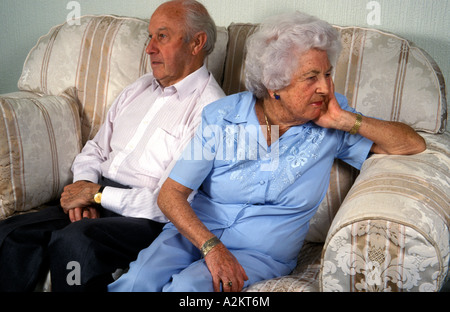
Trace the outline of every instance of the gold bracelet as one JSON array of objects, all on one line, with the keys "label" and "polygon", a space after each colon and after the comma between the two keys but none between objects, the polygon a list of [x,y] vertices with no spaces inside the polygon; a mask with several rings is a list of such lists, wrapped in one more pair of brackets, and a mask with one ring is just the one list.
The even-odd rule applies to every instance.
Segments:
[{"label": "gold bracelet", "polygon": [[356,120],[354,125],[350,131],[348,132],[352,135],[356,134],[358,131],[362,123],[362,115],[358,114],[356,114]]},{"label": "gold bracelet", "polygon": [[200,250],[202,254],[203,257],[207,257],[205,256],[217,245],[222,242],[215,236],[213,236],[213,237],[206,241],[202,246]]}]

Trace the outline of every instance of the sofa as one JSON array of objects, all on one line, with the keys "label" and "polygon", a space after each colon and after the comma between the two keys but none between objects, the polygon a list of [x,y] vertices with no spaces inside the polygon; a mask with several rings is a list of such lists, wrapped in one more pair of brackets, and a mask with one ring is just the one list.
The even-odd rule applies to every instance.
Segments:
[{"label": "sofa", "polygon": [[[338,160],[333,165],[327,194],[311,222],[306,240],[298,257],[298,265],[290,275],[259,282],[243,290],[248,292],[259,291],[311,292],[322,291],[358,292],[399,291],[439,291],[447,280],[450,251],[449,225],[450,221],[450,135],[446,129],[447,105],[444,78],[438,66],[424,50],[397,35],[374,29],[336,26],[342,38],[343,49],[334,73],[336,92],[346,95],[351,106],[367,116],[408,123],[427,141],[427,151],[411,156],[372,155],[359,171]],[[25,61],[16,92],[0,95],[0,219],[23,213],[31,213],[43,208],[47,203],[58,199],[64,186],[72,181],[71,164],[86,141],[92,138],[104,120],[108,108],[123,88],[151,70],[145,49],[148,39],[148,21],[130,17],[99,15],[82,17],[78,20],[55,26],[38,40]],[[218,39],[214,52],[207,58],[207,65],[227,95],[245,90],[243,75],[246,38],[256,30],[257,24],[233,23],[227,27],[218,27]],[[48,282],[43,290],[51,290]]]}]

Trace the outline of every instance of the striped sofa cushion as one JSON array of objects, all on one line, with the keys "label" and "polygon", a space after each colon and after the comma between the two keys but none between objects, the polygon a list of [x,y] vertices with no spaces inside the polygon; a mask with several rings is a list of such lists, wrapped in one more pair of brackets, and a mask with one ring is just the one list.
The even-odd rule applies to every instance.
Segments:
[{"label": "striped sofa cushion", "polygon": [[107,110],[122,89],[134,81],[140,76],[149,71],[149,63],[145,51],[145,44],[148,38],[147,22],[133,18],[119,18],[112,16],[85,16],[78,20],[73,25],[66,23],[53,27],[47,35],[41,37],[35,46],[28,55],[18,85],[20,90],[32,91],[42,94],[55,95],[70,87],[76,87],[80,105],[83,143],[93,137],[104,120]]},{"label": "striped sofa cushion", "polygon": [[352,27],[336,27],[341,35],[343,47],[336,69],[335,79],[337,92],[344,94],[348,99],[351,106],[364,114],[386,120],[400,121],[410,125],[416,130],[431,133],[442,133],[446,130],[447,114],[447,106],[444,81],[441,71],[433,59],[424,51],[410,42],[395,35],[371,29]]},{"label": "striped sofa cushion", "polygon": [[[65,23],[55,26],[45,35],[41,37],[28,55],[18,85],[20,90],[31,91],[43,94],[55,95],[71,87],[75,87],[79,98],[82,130],[82,140],[83,144],[89,139],[93,138],[101,125],[111,104],[123,89],[144,74],[151,71],[149,56],[144,52],[149,40],[148,33],[148,21],[135,18],[102,15],[98,16],[84,16],[71,24]],[[228,31],[223,27],[219,27],[216,48],[206,61],[208,69],[212,72],[217,81],[221,81],[228,37]]]},{"label": "striped sofa cushion", "polygon": [[71,165],[75,156],[79,153],[81,146],[80,123],[79,119],[78,104],[74,97],[73,90],[69,90],[59,96],[39,96],[30,92],[19,92],[3,95],[0,99],[0,155],[0,220],[8,217],[17,212],[24,212],[58,198],[64,186],[72,181]]},{"label": "striped sofa cushion", "polygon": [[359,171],[346,163],[337,159],[334,163],[331,169],[329,186],[325,197],[322,202],[321,202],[317,211],[311,220],[309,230],[305,239],[309,242],[321,243],[325,242],[330,227],[335,216],[358,175]]}]

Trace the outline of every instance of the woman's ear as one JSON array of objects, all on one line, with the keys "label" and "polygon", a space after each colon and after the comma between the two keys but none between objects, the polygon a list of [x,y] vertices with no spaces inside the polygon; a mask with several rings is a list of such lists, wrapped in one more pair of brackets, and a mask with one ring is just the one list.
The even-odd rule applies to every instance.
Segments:
[{"label": "woman's ear", "polygon": [[193,55],[197,55],[201,52],[202,52],[207,40],[207,36],[205,32],[199,32],[193,37],[192,44],[192,53]]},{"label": "woman's ear", "polygon": [[270,98],[277,100],[280,100],[281,98],[279,94],[276,90],[267,90]]}]

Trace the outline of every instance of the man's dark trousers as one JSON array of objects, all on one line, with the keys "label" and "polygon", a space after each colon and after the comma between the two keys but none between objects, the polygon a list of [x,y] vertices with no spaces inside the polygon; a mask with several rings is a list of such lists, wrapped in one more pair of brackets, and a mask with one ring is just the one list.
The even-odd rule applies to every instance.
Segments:
[{"label": "man's dark trousers", "polygon": [[124,217],[104,209],[100,209],[101,215],[98,219],[84,219],[71,223],[68,217],[57,204],[36,212],[12,217],[0,222],[0,291],[18,292],[27,291],[33,291],[40,279],[44,278],[50,267],[52,291],[106,291],[106,286],[113,281],[112,274],[116,269],[128,267],[129,263],[136,259],[139,251],[149,246],[162,230],[163,224],[148,219]]}]

